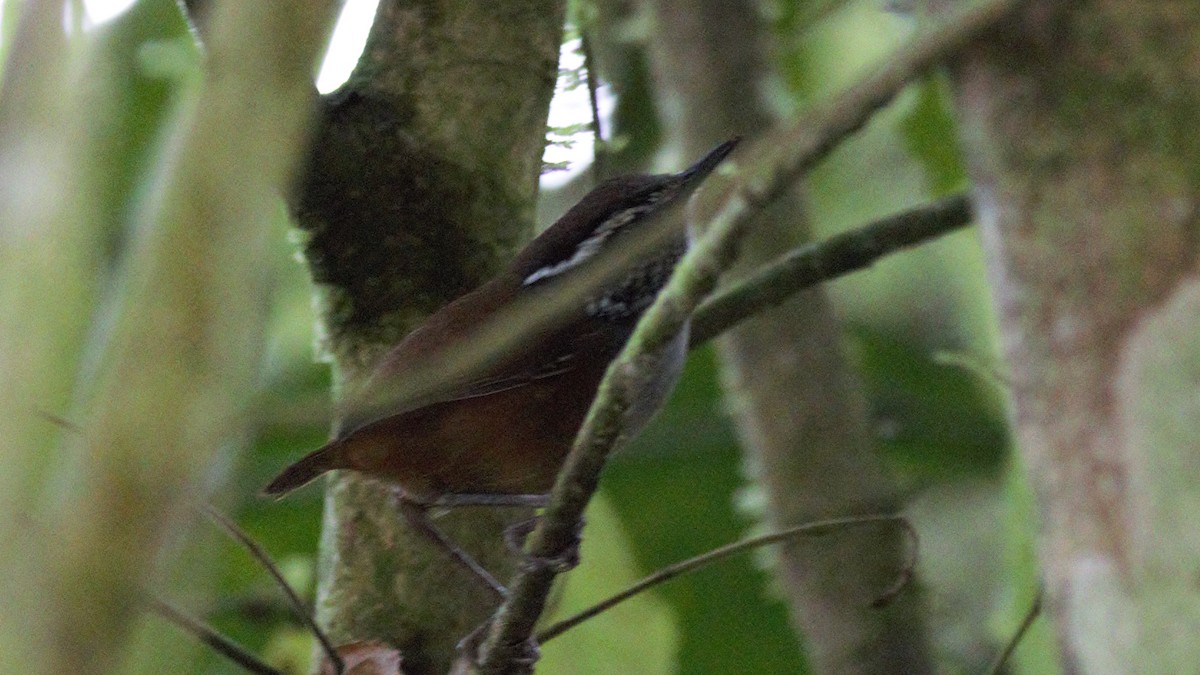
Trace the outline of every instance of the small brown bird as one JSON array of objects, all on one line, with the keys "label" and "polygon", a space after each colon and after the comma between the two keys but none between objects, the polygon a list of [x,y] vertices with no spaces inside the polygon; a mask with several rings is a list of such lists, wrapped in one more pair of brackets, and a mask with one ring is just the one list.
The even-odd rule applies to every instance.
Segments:
[{"label": "small brown bird", "polygon": [[[683,229],[665,245],[635,260],[548,328],[523,337],[520,346],[459,387],[420,407],[370,414],[371,405],[350,405],[343,434],[285,469],[264,489],[267,494],[282,495],[333,469],[352,469],[399,486],[403,499],[421,506],[521,502],[524,497],[547,494],[583,421],[607,367],[624,346],[643,311],[649,307],[688,245]],[[358,399],[364,401],[393,378],[401,378],[432,355],[454,347],[456,340],[516,301],[550,297],[562,279],[577,273],[606,246],[621,246],[631,232],[673,203],[686,199],[738,144],[736,139],[717,146],[693,166],[679,174],[624,176],[603,182],[519,253],[511,265],[496,277],[439,310],[386,355]],[[686,352],[687,332],[685,328],[659,360],[662,371],[636,400],[626,425],[631,434],[648,420],[674,386]]]}]

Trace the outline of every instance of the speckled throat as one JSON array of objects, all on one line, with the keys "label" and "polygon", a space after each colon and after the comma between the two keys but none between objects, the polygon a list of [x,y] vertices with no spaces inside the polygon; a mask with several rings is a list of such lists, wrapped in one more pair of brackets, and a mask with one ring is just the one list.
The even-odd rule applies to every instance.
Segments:
[{"label": "speckled throat", "polygon": [[688,248],[686,237],[680,236],[650,258],[636,263],[619,278],[604,288],[600,295],[588,299],[585,308],[590,317],[610,322],[627,323],[636,321],[651,304],[667,282],[676,265]]}]

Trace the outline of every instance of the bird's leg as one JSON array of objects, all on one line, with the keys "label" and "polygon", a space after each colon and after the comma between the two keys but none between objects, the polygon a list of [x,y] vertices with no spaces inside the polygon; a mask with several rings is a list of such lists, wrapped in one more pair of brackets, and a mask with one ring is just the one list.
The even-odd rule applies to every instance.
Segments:
[{"label": "bird's leg", "polygon": [[[449,554],[454,560],[477,577],[503,600],[508,597],[508,591],[478,562],[433,524],[427,513],[434,508],[450,509],[475,506],[540,508],[548,504],[548,494],[513,495],[509,494],[446,494],[428,502],[416,502],[399,492],[398,497],[400,510],[412,526]],[[542,558],[529,555],[523,549],[524,540],[535,528],[541,516],[534,516],[505,528],[503,537],[506,544],[522,560],[521,564],[524,569],[539,569],[548,568],[561,572],[571,569],[579,563],[579,535],[577,531],[575,542],[563,555],[553,558]],[[462,658],[469,664],[477,665],[478,650],[492,619],[488,619],[465,636],[456,646]],[[531,669],[540,657],[540,647],[532,636],[523,647],[525,653],[519,658],[519,664]]]},{"label": "bird's leg", "polygon": [[495,577],[454,541],[433,524],[428,515],[429,505],[419,503],[400,495],[398,499],[398,509],[411,526],[447,553],[455,561],[481,581],[501,599],[507,598],[508,591]]},{"label": "bird's leg", "polygon": [[[523,550],[525,538],[531,533],[538,522],[540,516],[535,516],[509,526],[504,531],[504,540],[510,551],[521,558],[523,568],[529,570],[544,569],[549,568],[561,573],[574,568],[579,562],[579,543],[580,535],[577,531],[574,545],[561,555],[553,558],[542,558],[529,555]],[[547,505],[550,496],[543,494],[504,494],[468,493],[469,494],[443,494],[429,504],[433,507],[452,508],[476,506],[491,507],[528,507],[539,508]]]},{"label": "bird's leg", "polygon": [[505,494],[467,493],[465,494],[445,494],[438,497],[429,503],[429,507],[453,508],[474,506],[495,507],[527,507],[538,508],[546,506],[549,500],[549,494]]},{"label": "bird's leg", "polygon": [[[411,526],[444,551],[461,566],[479,579],[501,599],[507,598],[508,591],[492,574],[433,523],[428,512],[433,508],[450,509],[464,507],[514,507],[535,508],[544,507],[548,501],[548,494],[494,494],[482,493],[444,494],[429,502],[418,502],[399,492],[397,496],[399,510]],[[529,555],[523,551],[523,541],[537,524],[539,516],[535,516],[506,528],[503,537],[508,547],[521,558],[522,568],[527,570],[552,569],[557,572],[563,572],[574,568],[579,562],[579,535],[577,534],[574,545],[561,555],[553,558],[543,558]]]},{"label": "bird's leg", "polygon": [[504,542],[512,555],[525,556],[524,547],[526,539],[532,532],[540,520],[540,516],[534,516],[515,523],[505,528],[504,533]]}]

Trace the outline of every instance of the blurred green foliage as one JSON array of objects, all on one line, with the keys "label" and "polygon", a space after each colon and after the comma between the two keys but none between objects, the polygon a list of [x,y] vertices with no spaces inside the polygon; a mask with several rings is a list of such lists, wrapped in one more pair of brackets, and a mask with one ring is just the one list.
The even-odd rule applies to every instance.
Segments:
[{"label": "blurred green foliage", "polygon": [[[182,85],[198,76],[200,55],[185,21],[175,3],[165,0],[144,0],[134,4],[129,11],[97,29],[108,59],[96,63],[90,75],[111,92],[113,98],[104,109],[94,111],[102,122],[98,125],[99,151],[109,157],[112,169],[101,186],[106,190],[100,200],[103,221],[115,224],[126,223],[147,191],[143,184],[158,152],[164,125],[169,119],[176,93]],[[114,260],[120,255],[125,233],[116,227],[109,232],[108,255]]]},{"label": "blurred green foliage", "polygon": [[862,328],[851,332],[848,352],[862,376],[871,402],[881,450],[893,465],[901,480],[914,490],[934,482],[974,478],[995,478],[1003,468],[1008,444],[1008,431],[995,383],[964,363],[942,359],[902,338]]},{"label": "blurred green foliage", "polygon": [[[744,537],[751,523],[735,511],[737,493],[743,485],[740,455],[731,425],[722,413],[713,354],[708,348],[693,353],[684,377],[671,402],[629,450],[617,456],[605,476],[604,493],[624,522],[637,558],[647,572]],[[803,673],[799,642],[789,627],[785,605],[769,591],[769,577],[754,565],[757,559],[748,553],[666,584],[658,592],[672,609],[681,631],[677,668],[674,673]]]}]

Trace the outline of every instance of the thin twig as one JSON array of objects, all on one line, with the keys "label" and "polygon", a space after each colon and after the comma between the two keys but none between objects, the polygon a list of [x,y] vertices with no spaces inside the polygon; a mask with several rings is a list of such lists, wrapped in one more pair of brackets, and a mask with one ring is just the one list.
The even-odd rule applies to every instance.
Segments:
[{"label": "thin twig", "polygon": [[606,152],[598,102],[598,82],[594,70],[594,57],[587,30],[581,27],[580,31],[581,49],[584,62],[585,78],[588,91],[591,111],[591,126],[593,134],[593,173],[594,179],[597,183],[606,177],[605,156]]},{"label": "thin twig", "polygon": [[33,408],[35,414],[51,424],[58,427],[63,430],[75,435],[82,435],[82,429],[76,424],[63,417],[40,408]]},{"label": "thin twig", "polygon": [[[896,515],[870,515],[829,519],[792,527],[778,532],[758,536],[716,548],[695,557],[666,566],[640,580],[624,590],[568,618],[555,623],[538,633],[536,639],[543,644],[587,620],[661,583],[744,551],[805,536],[821,536],[836,528],[884,523],[895,523],[903,528],[911,541],[916,542],[917,534],[905,517]],[[913,552],[897,575],[897,582],[887,589],[881,597],[894,598],[899,588],[903,588],[912,577],[912,571],[916,563]],[[908,550],[915,552],[918,547],[914,544]],[[872,602],[873,607],[880,602],[878,598]]]},{"label": "thin twig", "polygon": [[907,536],[905,540],[907,545],[904,561],[897,573],[893,584],[871,602],[869,606],[874,609],[881,609],[890,605],[911,582],[915,575],[919,557],[920,541],[918,532],[907,518],[901,518],[899,524],[905,532]]},{"label": "thin twig", "polygon": [[771,306],[778,304],[799,291],[836,277],[868,267],[881,258],[903,248],[922,243],[967,226],[972,220],[969,199],[964,195],[956,195],[877,220],[869,224],[793,250],[747,279],[707,300],[698,307],[692,319],[691,347],[695,348],[747,318]]},{"label": "thin twig", "polygon": [[211,506],[203,504],[199,507],[218,525],[241,544],[264,568],[274,579],[287,597],[295,615],[316,638],[337,674],[341,675],[345,669],[344,662],[323,630],[319,627],[305,604],[284,577],[266,551],[234,522]]},{"label": "thin twig", "polygon": [[263,662],[255,655],[203,622],[189,615],[160,599],[150,599],[149,604],[150,610],[195,637],[218,653],[226,657],[247,671],[259,675],[283,675],[282,671],[274,668]]},{"label": "thin twig", "polygon": [[[542,558],[556,558],[572,545],[582,514],[598,485],[599,476],[608,456],[623,438],[622,421],[636,393],[639,356],[660,351],[676,335],[699,303],[711,292],[720,273],[733,261],[736,247],[752,216],[828,153],[837,143],[864,125],[876,111],[890,101],[912,79],[948,56],[1016,7],[1020,0],[992,0],[977,4],[913,40],[890,57],[884,66],[808,116],[799,124],[756,148],[763,152],[763,165],[748,168],[753,172],[730,190],[723,206],[711,220],[709,230],[686,255],[662,293],[640,321],[629,343],[607,372],[596,399],[555,484],[550,503],[541,522],[530,538],[530,555]],[[487,675],[529,671],[530,663],[521,662],[557,572],[543,567],[520,571],[510,586],[510,598],[500,607],[482,649],[481,671]]]},{"label": "thin twig", "polygon": [[986,671],[987,675],[999,675],[1003,668],[1040,614],[1044,598],[1044,589],[1039,588],[1030,607],[1017,630]]}]

